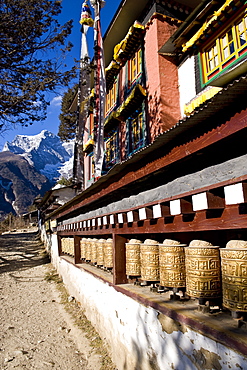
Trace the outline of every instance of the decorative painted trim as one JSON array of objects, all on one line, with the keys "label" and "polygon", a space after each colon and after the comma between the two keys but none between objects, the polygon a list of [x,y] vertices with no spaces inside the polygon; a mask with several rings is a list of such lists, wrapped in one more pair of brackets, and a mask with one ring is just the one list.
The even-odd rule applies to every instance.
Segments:
[{"label": "decorative painted trim", "polygon": [[219,19],[223,14],[224,12],[228,10],[227,7],[231,7],[231,4],[237,5],[241,6],[244,1],[245,3],[245,0],[226,0],[224,4],[220,7],[218,11],[215,11],[213,15],[210,19],[210,20],[205,22],[201,28],[197,31],[191,39],[184,44],[182,46],[182,51],[185,52],[189,50],[195,43],[199,41],[201,37],[205,35],[210,28],[210,27],[213,28],[212,25],[215,22],[221,25]]},{"label": "decorative painted trim", "polygon": [[116,118],[121,118],[119,117],[124,116],[127,118],[128,115],[131,110],[133,104],[136,108],[136,103],[138,103],[144,99],[147,95],[147,93],[146,89],[139,84],[137,84],[134,88],[131,93],[128,97],[122,104],[119,108],[116,113]]},{"label": "decorative painted trim", "polygon": [[87,151],[89,148],[89,147],[94,145],[94,140],[90,138],[83,146],[83,151]]},{"label": "decorative painted trim", "polygon": [[220,91],[223,89],[220,87],[210,87],[208,90],[204,91],[197,96],[193,99],[187,104],[185,104],[184,109],[184,114],[188,116],[191,115],[192,112],[202,104],[206,102],[206,101],[210,99]]},{"label": "decorative painted trim", "polygon": [[127,34],[123,40],[118,44],[114,47],[114,55],[113,57],[115,61],[120,62],[123,60],[127,59],[127,58],[135,49],[137,45],[138,45],[142,35],[145,33],[145,27],[141,24],[139,22],[135,21],[135,22],[130,28]]},{"label": "decorative painted trim", "polygon": [[157,20],[166,21],[167,19],[178,24],[178,25],[184,22],[176,18],[168,16],[169,15],[164,15],[160,13],[155,12],[150,18],[146,25],[145,24],[145,29],[150,29],[148,28],[152,25],[153,21],[157,19]]},{"label": "decorative painted trim", "polygon": [[111,62],[105,70],[106,80],[107,89],[110,90],[120,70],[121,67],[122,66],[115,61],[113,59]]}]

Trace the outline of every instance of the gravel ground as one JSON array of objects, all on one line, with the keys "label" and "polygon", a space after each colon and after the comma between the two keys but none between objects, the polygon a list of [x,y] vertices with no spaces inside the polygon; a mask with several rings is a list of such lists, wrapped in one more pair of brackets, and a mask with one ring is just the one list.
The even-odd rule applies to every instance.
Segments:
[{"label": "gravel ground", "polygon": [[109,359],[104,344],[85,317],[79,306],[72,298],[67,296],[64,287],[52,267],[36,232],[16,233],[0,235],[0,369],[60,369],[64,370],[83,369],[93,370],[104,369],[110,370],[115,368]]}]

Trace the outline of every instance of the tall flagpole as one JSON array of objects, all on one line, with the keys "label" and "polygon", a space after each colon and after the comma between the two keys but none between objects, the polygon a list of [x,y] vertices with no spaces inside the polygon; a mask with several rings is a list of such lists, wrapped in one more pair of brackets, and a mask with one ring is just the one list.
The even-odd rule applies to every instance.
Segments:
[{"label": "tall flagpole", "polygon": [[80,63],[79,85],[78,92],[78,102],[77,115],[78,113],[77,122],[74,155],[73,176],[76,181],[77,182],[82,184],[82,191],[84,187],[84,166],[83,143],[83,137],[87,116],[88,97],[90,93],[90,75],[88,71],[90,62],[86,35],[87,35],[88,28],[94,24],[93,20],[91,16],[91,11],[87,3],[88,0],[85,0],[82,6],[80,22],[78,22],[82,25],[81,30],[81,40]]},{"label": "tall flagpole", "polygon": [[103,47],[103,43],[101,31],[100,14],[100,9],[105,5],[105,1],[99,0],[90,0],[91,5],[94,9],[95,16],[94,29],[95,57],[94,55],[95,63],[95,98],[94,121],[94,151],[95,173],[95,181],[101,176],[103,164],[104,154],[104,124],[105,102],[106,92],[105,73],[104,52]]}]

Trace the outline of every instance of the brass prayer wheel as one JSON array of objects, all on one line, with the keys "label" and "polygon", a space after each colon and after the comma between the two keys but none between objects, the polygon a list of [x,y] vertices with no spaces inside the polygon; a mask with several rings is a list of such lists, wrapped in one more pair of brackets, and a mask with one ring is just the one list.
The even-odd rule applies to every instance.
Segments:
[{"label": "brass prayer wheel", "polygon": [[91,240],[93,240],[89,238],[86,240],[86,244],[85,242],[86,246],[85,249],[86,261],[91,261]]},{"label": "brass prayer wheel", "polygon": [[91,239],[91,261],[92,263],[96,263],[97,261],[97,240],[98,239],[95,238]]},{"label": "brass prayer wheel", "polygon": [[140,245],[140,249],[141,271],[141,279],[145,281],[158,282],[160,278],[159,267],[159,246],[157,241],[149,239],[146,239],[143,244]]},{"label": "brass prayer wheel", "polygon": [[224,306],[232,311],[241,312],[247,312],[247,241],[237,240],[232,240],[227,243],[226,248],[221,248],[220,251],[221,257],[222,279],[223,301]]},{"label": "brass prayer wheel", "polygon": [[61,251],[62,253],[66,253],[65,250],[64,242],[64,238],[61,238]]},{"label": "brass prayer wheel", "polygon": [[69,238],[69,254],[74,257],[74,238]]},{"label": "brass prayer wheel", "polygon": [[86,243],[87,239],[85,238],[81,238],[80,241],[81,258],[81,259],[85,260],[86,258]]},{"label": "brass prayer wheel", "polygon": [[97,242],[97,265],[99,266],[103,266],[104,264],[104,246],[105,240],[103,239],[99,239]]},{"label": "brass prayer wheel", "polygon": [[74,256],[74,238],[66,237],[67,238],[62,238],[61,241],[61,246],[62,252],[69,255]]},{"label": "brass prayer wheel", "polygon": [[126,275],[129,276],[140,276],[141,274],[141,270],[140,251],[140,247],[141,241],[136,239],[132,239],[127,243],[125,244],[126,248]]},{"label": "brass prayer wheel", "polygon": [[110,238],[108,238],[104,243],[104,267],[107,268],[113,268],[113,240]]},{"label": "brass prayer wheel", "polygon": [[67,238],[61,238],[61,249],[62,253],[63,253],[67,254],[66,243],[65,239]]},{"label": "brass prayer wheel", "polygon": [[222,294],[221,291],[221,284],[220,259],[219,248],[218,246],[214,246],[210,243],[203,241],[195,240],[190,243],[189,247],[185,248],[186,264],[186,291],[189,296],[194,297],[200,299],[206,299],[208,300],[213,299],[220,298]]},{"label": "brass prayer wheel", "polygon": [[162,244],[159,244],[159,255],[160,277],[160,285],[165,287],[172,288],[181,288],[186,286],[186,280],[185,257],[185,245],[175,240],[165,239]]}]

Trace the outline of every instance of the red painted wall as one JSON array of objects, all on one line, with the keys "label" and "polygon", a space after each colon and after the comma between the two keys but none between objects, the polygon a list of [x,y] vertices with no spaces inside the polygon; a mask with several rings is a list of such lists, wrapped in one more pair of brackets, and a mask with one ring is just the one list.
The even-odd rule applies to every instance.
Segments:
[{"label": "red painted wall", "polygon": [[145,55],[147,79],[148,101],[148,121],[150,138],[151,142],[160,134],[172,127],[181,118],[180,114],[178,80],[177,68],[172,58],[159,55],[158,51],[177,29],[177,25],[171,19],[156,15],[149,21],[145,37]]}]

